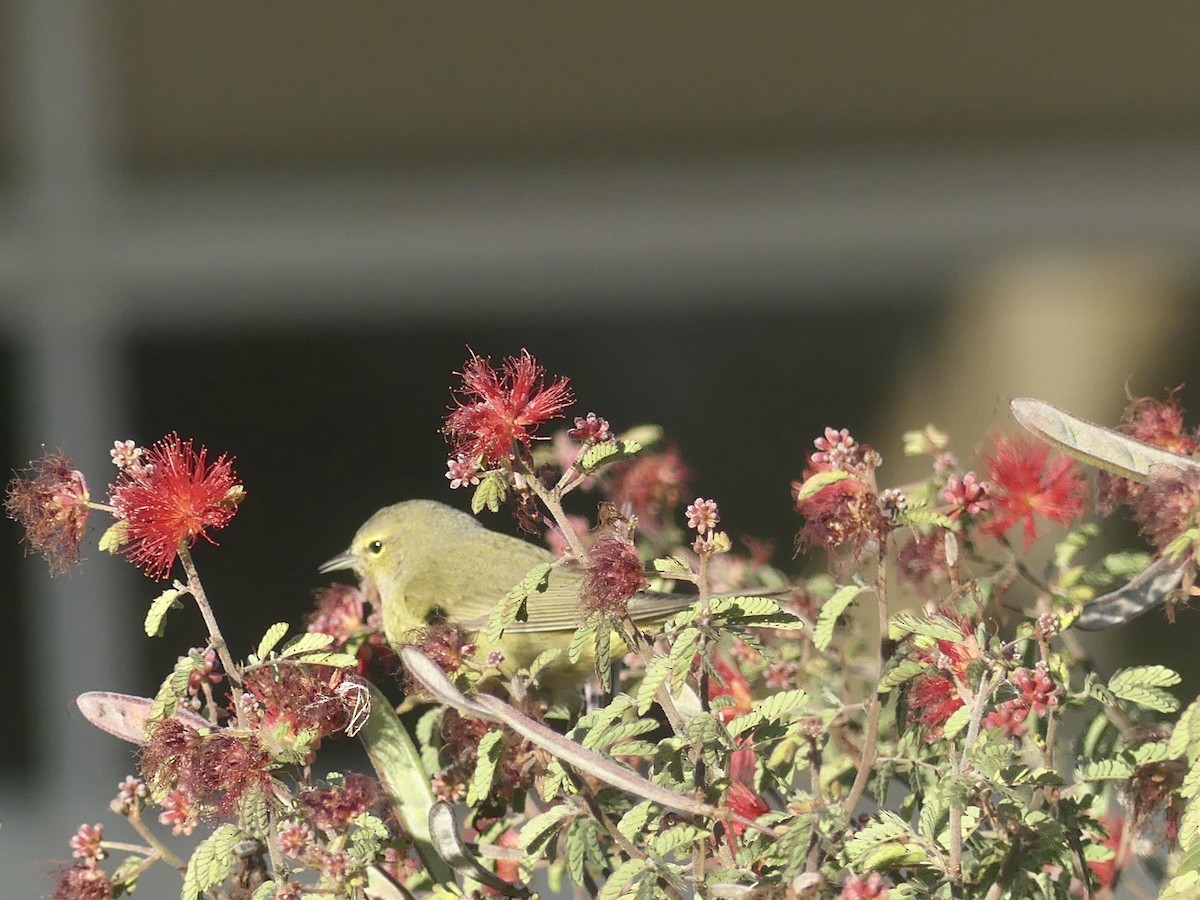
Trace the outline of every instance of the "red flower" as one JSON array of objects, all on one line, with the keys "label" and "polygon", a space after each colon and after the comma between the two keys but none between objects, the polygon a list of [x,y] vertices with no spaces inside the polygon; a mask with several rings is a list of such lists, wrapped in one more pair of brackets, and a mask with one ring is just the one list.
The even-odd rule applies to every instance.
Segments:
[{"label": "red flower", "polygon": [[886,883],[878,873],[872,873],[866,877],[851,876],[844,885],[842,891],[839,895],[839,900],[885,900],[889,895],[889,889]]},{"label": "red flower", "polygon": [[988,467],[988,479],[994,491],[990,494],[993,503],[992,515],[982,526],[986,533],[999,537],[1020,521],[1024,523],[1024,543],[1027,551],[1037,538],[1035,515],[1064,526],[1083,514],[1087,493],[1086,484],[1072,458],[1057,455],[1051,460],[1049,446],[997,435],[994,440],[993,455],[984,457]]},{"label": "red flower", "polygon": [[506,358],[499,372],[491,366],[490,359],[477,356],[473,351],[461,374],[463,385],[457,407],[448,416],[443,430],[456,453],[467,460],[481,457],[488,465],[498,465],[510,457],[518,444],[528,447],[538,426],[559,415],[573,400],[568,378],[558,378],[547,387],[543,386],[543,369],[525,349],[520,356]]},{"label": "red flower", "polygon": [[[726,794],[726,805],[733,813],[746,819],[753,820],[770,811],[770,807],[762,797],[751,788],[739,781],[732,781]],[[741,821],[732,821],[729,826],[732,833],[736,836],[741,836],[748,826]]]},{"label": "red flower", "polygon": [[1090,860],[1088,864],[1099,886],[1103,888],[1110,888],[1115,883],[1118,867],[1118,862],[1115,855],[1120,843],[1124,825],[1124,819],[1113,816],[1105,816],[1102,821],[1108,833],[1107,837],[1102,842],[1103,846],[1113,851],[1113,855],[1104,860]]},{"label": "red flower", "polygon": [[908,698],[910,721],[915,720],[926,728],[925,739],[932,742],[942,736],[942,727],[952,714],[964,705],[965,701],[958,687],[965,684],[969,664],[981,654],[969,621],[960,618],[955,623],[964,636],[961,641],[938,639],[933,647],[918,652],[918,658],[937,667],[939,673],[923,675],[914,680]]},{"label": "red flower", "polygon": [[25,528],[24,540],[30,549],[40,554],[47,560],[52,574],[59,574],[79,561],[79,546],[85,532],[89,513],[89,493],[83,474],[74,468],[72,461],[59,453],[52,453],[30,462],[27,468],[8,483],[5,505],[7,515]]},{"label": "red flower", "polygon": [[710,680],[708,692],[710,701],[718,697],[727,696],[733,699],[733,703],[717,711],[717,715],[727,724],[736,717],[751,711],[753,699],[749,682],[739,670],[718,655],[714,660],[719,678]]},{"label": "red flower", "polygon": [[184,441],[172,433],[143,454],[140,465],[121,468],[117,483],[110,489],[110,502],[126,525],[122,551],[152,579],[168,577],[181,545],[192,546],[199,536],[215,544],[207,529],[220,529],[230,522],[244,493],[232,469],[232,459],[223,454],[209,466],[206,462],[206,448],[195,452],[191,440]]}]

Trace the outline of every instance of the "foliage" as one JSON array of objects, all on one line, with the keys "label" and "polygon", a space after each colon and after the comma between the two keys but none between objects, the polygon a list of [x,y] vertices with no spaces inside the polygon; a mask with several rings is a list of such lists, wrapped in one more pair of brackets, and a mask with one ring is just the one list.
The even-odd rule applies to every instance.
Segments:
[{"label": "foliage", "polygon": [[[1036,401],[1015,401],[1017,417],[1043,439],[1106,470],[1101,491],[1133,509],[1166,563],[1132,550],[1081,563],[1099,527],[1080,521],[1084,482],[1073,461],[1017,439],[998,438],[983,476],[960,469],[943,433],[931,427],[905,435],[905,452],[930,458],[929,478],[902,491],[877,487],[878,452],[829,427],[797,470],[798,547],[826,559],[828,573],[789,582],[758,541],[735,547],[712,500],[687,501],[686,469],[650,428],[619,436],[591,412],[550,445],[533,439],[572,400],[566,378],[545,386],[542,370],[526,352],[497,368],[472,353],[448,428],[451,487],[474,486],[473,511],[511,509],[526,528],[551,523],[548,539],[562,559],[533,567],[518,585],[497,585],[494,612],[482,621],[432,623],[405,646],[387,647],[370,594],[342,584],[323,591],[307,630],[287,639],[288,624],[273,624],[243,660],[226,646],[188,547],[231,517],[245,494],[224,455],[212,465],[173,435],[155,446],[156,460],[179,455],[170,480],[141,465],[149,451],[117,442],[120,502],[96,503],[64,456],[32,466],[10,484],[8,504],[56,569],[74,560],[88,510],[115,517],[101,542],[160,579],[178,566],[182,577],[150,603],[143,627],[149,638],[169,633],[172,610],[195,601],[209,630],[202,647],[186,651],[151,699],[92,693],[79,701],[88,719],[139,746],[140,779],[126,779],[112,807],[147,844],[108,870],[102,828],[83,825],[70,842],[78,862],[60,872],[55,897],[110,896],[132,891],[145,868],[162,863],[180,870],[182,898],[531,896],[537,872],[556,893],[571,885],[600,900],[691,896],[876,897],[1071,897],[1112,890],[1146,846],[1165,897],[1195,896],[1200,880],[1200,699],[1180,707],[1178,674],[1154,662],[1104,674],[1084,653],[1070,627],[1078,621],[1117,623],[1153,604],[1193,593],[1199,502],[1180,433],[1158,434],[1178,419],[1136,405],[1119,433],[1104,431]],[[562,570],[596,565],[599,540],[636,548],[647,591],[604,596],[562,637],[507,667],[503,653],[476,654],[473,640],[508,647]],[[313,778],[313,764],[325,742],[360,735],[375,771]],[[389,687],[399,658],[414,719],[399,719],[371,679]],[[582,531],[563,501],[575,492],[597,496],[596,531]],[[142,819],[149,809],[179,838],[201,830],[185,859]],[[1048,525],[1066,527],[1044,566],[1027,554]],[[583,709],[577,680],[593,668],[602,688]],[[160,504],[183,495],[201,506],[172,519]],[[1147,566],[1169,568],[1147,591]],[[1177,473],[1165,481],[1154,474],[1167,460]],[[660,602],[661,616],[633,616]]]}]

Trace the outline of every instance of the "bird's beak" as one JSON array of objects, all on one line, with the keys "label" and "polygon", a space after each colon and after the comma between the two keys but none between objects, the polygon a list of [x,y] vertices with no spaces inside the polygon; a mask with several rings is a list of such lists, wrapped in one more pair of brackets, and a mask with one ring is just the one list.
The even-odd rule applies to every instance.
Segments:
[{"label": "bird's beak", "polygon": [[355,569],[357,561],[351,552],[347,550],[325,562],[319,567],[318,572],[322,574],[343,570]]}]

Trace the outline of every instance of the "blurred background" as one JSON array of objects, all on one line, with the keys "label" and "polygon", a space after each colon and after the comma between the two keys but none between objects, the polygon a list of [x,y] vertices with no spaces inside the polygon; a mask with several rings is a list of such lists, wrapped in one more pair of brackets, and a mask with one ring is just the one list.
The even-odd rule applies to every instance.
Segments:
[{"label": "blurred background", "polygon": [[[581,414],[593,409],[618,427],[659,422],[692,467],[695,492],[718,499],[730,530],[774,540],[787,567],[795,526],[787,488],[824,425],[846,427],[882,452],[888,481],[920,475],[900,454],[900,432],[934,421],[952,434],[963,461],[991,427],[1012,427],[1005,401],[1032,394],[1104,423],[1117,421],[1126,398],[1188,382],[1181,399],[1200,415],[1195,338],[1200,317],[1200,8],[1071,2],[1045,6],[855,5],[821,10],[720,4],[253,4],[0,0],[0,457],[14,469],[45,447],[67,451],[102,494],[114,438],[149,443],[172,430],[234,455],[249,497],[217,549],[200,546],[196,560],[233,646],[244,651],[273,620],[299,621],[321,579],[315,571],[376,507],[413,495],[448,499],[440,425],[467,346],[499,358],[527,346],[553,373],[572,377]],[[162,640],[145,639],[139,623],[159,587],[93,548],[79,571],[51,580],[41,559],[22,559],[17,527],[3,522],[0,585],[9,641],[0,657],[0,864],[5,896],[44,896],[80,822],[106,821],[113,839],[129,839],[105,807],[133,763],[128,747],[83,723],[70,700],[97,687],[150,695],[176,656],[203,638],[198,615],[177,613]],[[1175,663],[1194,655],[1186,618],[1172,630],[1153,615],[1100,647],[1106,658]]]}]

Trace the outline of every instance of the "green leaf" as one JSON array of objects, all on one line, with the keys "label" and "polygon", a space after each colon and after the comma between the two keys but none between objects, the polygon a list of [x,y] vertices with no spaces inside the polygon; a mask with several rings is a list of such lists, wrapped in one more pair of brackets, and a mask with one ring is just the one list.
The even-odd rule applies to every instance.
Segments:
[{"label": "green leaf", "polygon": [[1181,679],[1180,675],[1172,670],[1160,665],[1151,665],[1126,668],[1118,671],[1109,679],[1108,687],[1117,697],[1123,697],[1122,691],[1130,687],[1143,688],[1162,688],[1174,686],[1180,683]]},{"label": "green leaf", "polygon": [[828,486],[852,476],[846,470],[835,470],[819,472],[809,477],[798,490],[795,498],[798,503],[809,499]]},{"label": "green leaf", "polygon": [[477,515],[485,508],[494,513],[498,512],[501,504],[507,497],[507,486],[503,474],[499,472],[492,472],[482,478],[472,497],[471,505],[472,513]]},{"label": "green leaf", "polygon": [[621,818],[617,824],[617,831],[632,842],[638,841],[647,829],[653,807],[650,801],[641,801],[627,811]]},{"label": "green leaf", "polygon": [[935,640],[945,640],[960,642],[965,638],[960,627],[948,618],[938,615],[924,616],[920,617],[910,613],[900,613],[892,617],[889,623],[889,639],[898,641],[911,634]]},{"label": "green leaf", "polygon": [[879,693],[886,693],[899,686],[909,681],[927,669],[926,664],[916,660],[909,659],[900,661],[885,671],[880,680],[878,687]]},{"label": "green leaf", "polygon": [[236,826],[229,823],[220,826],[195,849],[188,863],[183,882],[181,900],[197,900],[212,887],[223,882],[233,870],[236,859],[233,852],[235,847],[246,835]]},{"label": "green leaf", "polygon": [[1054,548],[1054,559],[1056,569],[1060,571],[1067,569],[1078,552],[1089,544],[1099,533],[1100,528],[1094,523],[1087,523],[1081,527],[1068,533]]},{"label": "green leaf", "polygon": [[175,588],[168,588],[160,596],[153,600],[144,620],[144,630],[148,637],[162,637],[164,632],[165,618],[170,609],[183,609],[183,604],[177,599],[188,591]]},{"label": "green leaf", "polygon": [[1193,765],[1200,756],[1200,697],[1197,697],[1180,716],[1171,735],[1169,743],[1171,757],[1181,757],[1186,756]]},{"label": "green leaf", "polygon": [[277,892],[278,885],[276,881],[270,880],[258,886],[250,897],[250,900],[275,900]]},{"label": "green leaf", "polygon": [[203,665],[203,661],[190,654],[178,659],[172,671],[164,680],[156,696],[148,716],[148,720],[156,720],[172,715],[175,711],[180,699],[187,694],[191,674]]},{"label": "green leaf", "polygon": [[602,840],[600,826],[589,818],[582,817],[575,820],[569,828],[565,844],[565,854],[568,873],[575,884],[580,885],[584,884],[587,877],[587,864],[589,860],[597,869],[607,862],[600,848]]},{"label": "green leaf", "polygon": [[256,655],[260,661],[265,659],[287,632],[289,627],[287,622],[278,622],[269,627],[260,641],[257,650]]},{"label": "green leaf", "polygon": [[649,842],[649,846],[652,853],[657,856],[664,856],[686,847],[689,851],[698,841],[711,836],[711,832],[690,824],[685,823],[670,827],[652,837]]},{"label": "green leaf", "polygon": [[673,557],[663,557],[654,559],[652,564],[655,571],[667,575],[687,575],[691,574],[691,568],[681,561]]},{"label": "green leaf", "polygon": [[573,634],[568,650],[568,660],[573,664],[578,663],[585,649],[589,644],[599,622],[599,618],[594,616],[586,620]]},{"label": "green leaf", "polygon": [[1091,781],[1125,779],[1133,775],[1134,766],[1125,760],[1113,759],[1083,762],[1076,768],[1076,779],[1083,781]]},{"label": "green leaf", "polygon": [[799,629],[803,627],[802,621],[782,608],[778,602],[772,598],[751,596],[717,596],[710,600],[709,609],[715,624],[720,623],[730,626],[745,628],[772,628]]},{"label": "green leaf", "polygon": [[306,632],[298,635],[287,643],[280,651],[280,656],[285,658],[321,650],[334,642],[334,638],[329,635],[313,632]]},{"label": "green leaf", "polygon": [[497,729],[490,729],[479,741],[476,769],[468,785],[466,803],[472,807],[489,794],[492,785],[496,766],[499,761],[502,750],[503,731]]},{"label": "green leaf", "polygon": [[576,807],[568,803],[560,803],[531,819],[520,829],[519,842],[520,847],[527,850],[543,840],[548,834],[560,830],[564,824],[578,814]]},{"label": "green leaf", "polygon": [[529,570],[518,584],[514,586],[494,608],[490,617],[487,633],[488,640],[493,644],[499,642],[505,629],[517,620],[525,606],[527,600],[535,592],[544,591],[548,584],[548,576],[552,567],[552,563],[540,563]]},{"label": "green leaf", "polygon": [[659,688],[671,673],[672,662],[670,657],[655,656],[647,666],[636,696],[638,715],[646,714],[652,704]]},{"label": "green leaf", "polygon": [[322,665],[340,668],[348,668],[355,667],[359,661],[357,656],[342,652],[317,651],[300,654],[295,654],[290,657],[298,661],[314,665]]},{"label": "green leaf", "polygon": [[616,462],[629,459],[642,449],[642,445],[636,440],[629,440],[617,439],[596,444],[585,451],[578,464],[580,471],[590,473],[603,466]]},{"label": "green leaf", "polygon": [[702,634],[699,629],[690,627],[679,634],[673,643],[669,654],[670,664],[670,682],[671,690],[676,694],[682,691],[683,686],[692,668],[692,662],[699,648],[702,638]]},{"label": "green leaf", "polygon": [[542,651],[529,666],[529,674],[532,679],[536,679],[543,670],[561,656],[564,652],[561,647],[555,647]]},{"label": "green leaf", "polygon": [[907,823],[894,813],[887,810],[881,810],[876,819],[870,822],[846,842],[845,851],[852,863],[858,864],[872,851],[881,844],[912,835]]},{"label": "green leaf", "polygon": [[239,825],[248,835],[257,839],[265,839],[270,826],[269,810],[266,799],[260,786],[252,785],[241,797],[238,804],[239,814]]},{"label": "green leaf", "polygon": [[369,684],[371,707],[369,719],[359,735],[379,780],[386,790],[394,815],[411,837],[424,865],[434,883],[447,883],[453,881],[453,871],[434,851],[429,830],[429,815],[434,802],[429,776],[422,765],[419,753],[388,700],[373,684]]},{"label": "green leaf", "polygon": [[948,740],[953,740],[969,723],[972,710],[970,706],[965,704],[954,711],[945,722],[943,728],[944,737]]},{"label": "green leaf", "polygon": [[841,587],[822,605],[814,628],[813,641],[818,650],[824,651],[831,645],[835,626],[837,621],[850,605],[865,589],[864,585],[856,584],[849,584]]},{"label": "green leaf", "polygon": [[611,629],[605,627],[597,630],[595,634],[594,653],[594,666],[600,686],[606,693],[612,691],[612,680],[613,676],[611,652],[611,641],[612,633]]},{"label": "green leaf", "polygon": [[115,554],[119,552],[121,547],[126,541],[128,529],[128,521],[120,518],[107,528],[100,538],[98,549],[102,552],[106,552],[110,554]]},{"label": "green leaf", "polygon": [[624,861],[607,879],[597,896],[597,900],[615,900],[629,893],[628,888],[647,871],[647,862],[641,859],[633,858]]},{"label": "green leaf", "polygon": [[766,722],[780,721],[803,709],[809,702],[809,696],[804,690],[794,689],[779,692],[753,703],[750,711],[731,720],[728,726],[730,732],[735,738]]}]

